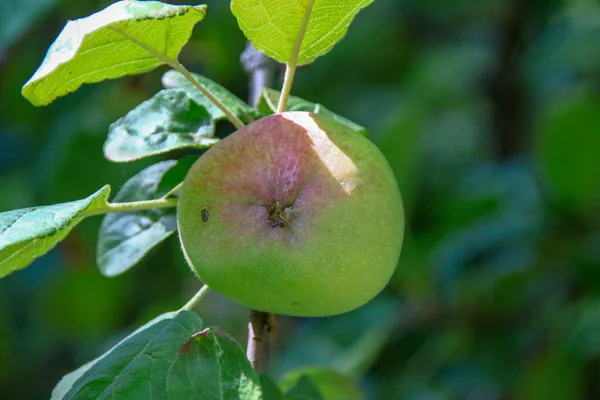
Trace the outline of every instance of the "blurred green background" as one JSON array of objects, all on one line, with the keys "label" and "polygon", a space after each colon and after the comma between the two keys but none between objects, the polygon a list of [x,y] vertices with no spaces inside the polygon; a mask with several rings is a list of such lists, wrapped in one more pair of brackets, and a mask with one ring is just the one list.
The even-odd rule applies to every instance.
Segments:
[{"label": "blurred green background", "polygon": [[[300,365],[327,365],[358,378],[368,399],[468,400],[524,399],[539,400],[600,399],[600,6],[598,0],[377,0],[359,14],[345,39],[329,54],[299,71],[292,93],[323,105],[367,127],[393,168],[405,199],[407,219],[406,241],[396,274],[387,289],[372,303],[350,314],[324,319],[278,318],[278,331],[273,340],[273,375],[276,379]],[[64,242],[29,268],[0,281],[0,400],[45,399],[63,374],[92,359],[132,329],[160,313],[179,308],[200,286],[185,265],[174,237],[137,268],[114,280],[102,277],[95,267],[95,241],[101,217],[82,223]],[[130,177],[157,159],[127,164],[112,164],[104,159],[101,151],[108,125],[159,90],[163,67],[149,74],[88,86],[44,108],[35,108],[20,96],[20,87],[31,76],[66,20],[85,16],[110,4],[107,0],[0,0],[0,211],[83,198],[109,182],[114,192]],[[206,75],[246,99],[248,79],[238,60],[246,43],[225,0],[210,0],[207,18],[199,24],[180,58],[190,70]],[[197,309],[208,325],[218,325],[232,333],[245,346],[247,310],[213,293]]]}]

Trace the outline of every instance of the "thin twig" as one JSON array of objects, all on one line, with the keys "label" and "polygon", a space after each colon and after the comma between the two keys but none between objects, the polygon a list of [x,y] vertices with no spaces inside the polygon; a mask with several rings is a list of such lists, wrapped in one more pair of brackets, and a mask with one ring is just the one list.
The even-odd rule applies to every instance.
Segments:
[{"label": "thin twig", "polygon": [[247,46],[240,58],[244,70],[250,75],[249,90],[249,105],[256,106],[259,100],[263,87],[270,87],[273,77],[274,65],[274,61],[261,52],[256,49],[252,44],[248,42]]},{"label": "thin twig", "polygon": [[269,342],[269,335],[270,331],[269,324],[270,314],[254,310],[252,310],[250,314],[250,320],[248,326],[248,332],[247,357],[254,369],[258,372],[265,372],[269,370],[270,359]]},{"label": "thin twig", "polygon": [[[247,358],[257,372],[264,372],[268,370],[270,357],[269,350],[269,333],[273,331],[274,322],[274,316],[268,313],[252,310],[250,314],[250,320],[248,326]],[[273,73],[274,62],[261,52],[257,50],[249,43],[246,49],[241,56],[241,61],[245,70],[250,76],[250,84],[249,103],[254,106],[257,104],[263,87],[270,86]]]}]

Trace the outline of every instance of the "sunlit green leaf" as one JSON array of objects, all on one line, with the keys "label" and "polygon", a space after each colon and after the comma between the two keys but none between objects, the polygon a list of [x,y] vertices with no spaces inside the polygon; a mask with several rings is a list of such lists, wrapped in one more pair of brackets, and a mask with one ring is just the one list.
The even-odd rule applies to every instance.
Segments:
[{"label": "sunlit green leaf", "polygon": [[[311,0],[296,0],[284,1],[262,0],[232,0],[231,5],[232,11],[237,18],[240,27],[246,36],[254,45],[258,49],[280,62],[286,63],[291,60],[293,48],[307,12],[309,11]],[[359,11],[370,4],[374,0],[315,0],[309,18],[306,32],[301,45],[298,60],[299,65],[310,63],[317,57],[327,53],[344,37],[351,22]]]},{"label": "sunlit green leaf", "polygon": [[169,89],[161,91],[154,96],[131,111],[125,116],[110,126],[107,140],[104,146],[105,157],[111,161],[120,162],[127,162],[176,150],[191,148],[207,148],[219,141],[214,136],[214,122],[206,109],[190,98],[187,92],[181,89]]},{"label": "sunlit green leaf", "polygon": [[[99,231],[97,250],[97,264],[103,275],[111,277],[119,275],[130,269],[144,259],[150,252],[174,233],[177,229],[175,208],[161,208],[121,213],[110,213],[105,216]],[[127,181],[115,196],[114,201],[118,203],[141,201],[155,199],[158,185],[164,175],[179,162],[170,160],[162,162],[148,167]]]},{"label": "sunlit green leaf", "polygon": [[22,93],[33,104],[37,106],[47,105],[59,97],[74,91],[84,83],[93,83],[126,75],[147,72],[164,63],[146,50],[124,36],[122,32],[149,46],[169,58],[176,60],[181,49],[189,39],[194,25],[203,19],[206,11],[206,6],[174,6],[155,1],[126,0],[118,2],[88,17],[68,22],[51,47],[40,67],[23,88]]},{"label": "sunlit green leaf", "polygon": [[197,314],[185,310],[174,313],[168,313],[158,317],[137,330],[100,357],[77,370],[65,376],[53,391],[52,400],[122,398],[134,400],[167,399],[167,385],[168,373],[185,343],[196,333],[202,329],[202,321]]},{"label": "sunlit green leaf", "polygon": [[169,373],[167,393],[169,399],[211,399],[234,400],[262,400],[262,394],[258,377],[246,357],[239,344],[228,335],[216,328],[209,328],[196,335],[182,347]]},{"label": "sunlit green leaf", "polygon": [[[289,96],[287,106],[287,111],[307,111],[326,116],[337,121],[356,132],[361,134],[364,136],[368,136],[367,130],[363,127],[339,115],[332,112],[319,104],[310,102],[301,98],[294,96]],[[276,90],[268,88],[263,88],[257,106],[256,106],[259,113],[263,116],[270,115],[276,113],[278,102],[279,102],[280,92]]]},{"label": "sunlit green leaf", "polygon": [[26,267],[38,257],[49,251],[71,231],[83,218],[81,214],[86,211],[105,206],[110,190],[109,185],[104,187],[85,199],[66,203],[8,211],[0,214],[0,277],[3,277],[19,269]]},{"label": "sunlit green leaf", "polygon": [[[258,117],[255,110],[242,100],[217,83],[203,76],[192,73],[192,76],[204,86],[224,105],[235,115],[245,123],[250,122]],[[174,70],[170,70],[163,75],[162,80],[164,88],[180,88],[186,91],[192,99],[205,108],[206,108],[214,120],[219,120],[226,119],[226,114],[210,100],[180,73]]]}]

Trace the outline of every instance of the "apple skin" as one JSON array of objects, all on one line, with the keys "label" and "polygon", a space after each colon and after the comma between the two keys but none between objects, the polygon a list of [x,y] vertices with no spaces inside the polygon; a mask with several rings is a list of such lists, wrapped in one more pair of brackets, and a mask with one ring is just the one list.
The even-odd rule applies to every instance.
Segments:
[{"label": "apple skin", "polygon": [[348,312],[365,304],[383,290],[395,270],[403,241],[404,217],[401,196],[391,169],[381,152],[365,137],[326,117],[306,112],[284,112],[263,118],[236,131],[211,148],[197,160],[188,173],[181,189],[177,212],[181,245],[192,270],[212,289],[250,308],[266,312],[296,316],[327,316]]}]

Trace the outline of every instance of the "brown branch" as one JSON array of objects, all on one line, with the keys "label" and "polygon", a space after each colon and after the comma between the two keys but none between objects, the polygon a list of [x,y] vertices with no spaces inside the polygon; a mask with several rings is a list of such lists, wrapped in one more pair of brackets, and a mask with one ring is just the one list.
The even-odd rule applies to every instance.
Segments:
[{"label": "brown branch", "polygon": [[264,372],[269,370],[270,359],[269,340],[269,334],[273,331],[272,323],[274,318],[272,314],[252,310],[250,314],[250,321],[248,325],[248,332],[247,357],[254,369],[258,372]]}]

